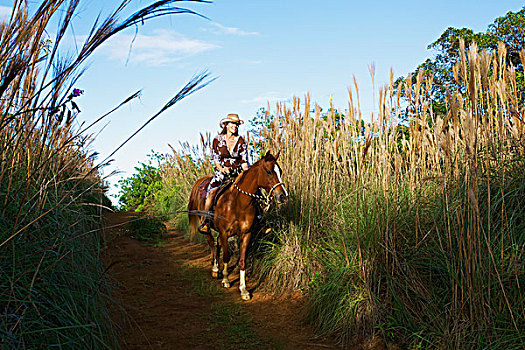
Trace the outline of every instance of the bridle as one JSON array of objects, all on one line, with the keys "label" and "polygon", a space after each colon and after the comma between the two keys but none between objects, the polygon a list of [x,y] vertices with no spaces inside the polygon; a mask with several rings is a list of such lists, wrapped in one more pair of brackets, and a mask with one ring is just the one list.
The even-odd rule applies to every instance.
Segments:
[{"label": "bridle", "polygon": [[236,180],[234,183],[234,187],[241,193],[253,198],[257,200],[258,203],[265,212],[269,209],[271,203],[271,199],[273,191],[279,186],[284,185],[284,183],[283,182],[279,182],[274,185],[270,190],[268,194],[263,193],[259,195],[260,194],[255,194],[247,192],[243,190],[238,186]]}]

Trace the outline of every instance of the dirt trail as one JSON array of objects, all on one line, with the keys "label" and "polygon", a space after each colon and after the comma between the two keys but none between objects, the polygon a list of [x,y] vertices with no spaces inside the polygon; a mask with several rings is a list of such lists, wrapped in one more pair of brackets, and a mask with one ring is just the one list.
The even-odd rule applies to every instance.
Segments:
[{"label": "dirt trail", "polygon": [[[234,271],[230,278],[233,286],[229,289],[219,288],[220,280],[211,279],[208,248],[205,244],[192,244],[179,233],[170,229],[162,247],[147,245],[123,234],[125,229],[121,226],[108,230],[106,236],[107,246],[105,262],[113,281],[117,284],[116,296],[123,306],[113,312],[112,318],[121,326],[121,344],[123,349],[265,349],[337,349],[334,345],[316,338],[311,328],[303,324],[298,316],[303,301],[299,295],[285,298],[275,298],[255,289],[251,302],[241,302],[238,290],[238,271]],[[128,220],[134,215],[129,213],[115,213],[108,216],[108,227]],[[253,280],[249,278],[246,285],[251,292],[256,287]]]}]

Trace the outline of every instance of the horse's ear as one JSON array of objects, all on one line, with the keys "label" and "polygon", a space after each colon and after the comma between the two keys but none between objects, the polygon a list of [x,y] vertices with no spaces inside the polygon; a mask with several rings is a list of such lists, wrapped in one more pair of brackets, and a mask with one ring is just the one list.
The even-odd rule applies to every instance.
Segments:
[{"label": "horse's ear", "polygon": [[271,156],[271,154],[269,150],[268,150],[265,155],[264,158],[267,159],[268,159],[269,156]]},{"label": "horse's ear", "polygon": [[276,161],[278,159],[281,152],[281,150],[280,148],[278,152],[275,156]]}]

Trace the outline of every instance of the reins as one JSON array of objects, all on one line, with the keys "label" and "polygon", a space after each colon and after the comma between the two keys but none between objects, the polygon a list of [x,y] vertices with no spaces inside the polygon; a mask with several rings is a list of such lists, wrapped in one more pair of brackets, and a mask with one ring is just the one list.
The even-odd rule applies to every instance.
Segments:
[{"label": "reins", "polygon": [[263,211],[267,211],[269,209],[271,202],[271,197],[274,190],[279,186],[284,184],[283,182],[279,182],[277,183],[273,186],[268,194],[254,194],[247,192],[243,190],[238,186],[236,180],[234,183],[234,187],[241,193],[253,198],[257,200]]}]

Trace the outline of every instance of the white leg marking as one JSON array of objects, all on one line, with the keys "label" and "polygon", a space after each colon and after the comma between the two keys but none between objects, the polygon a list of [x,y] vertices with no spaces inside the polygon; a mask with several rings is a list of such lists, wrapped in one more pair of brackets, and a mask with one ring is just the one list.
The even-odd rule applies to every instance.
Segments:
[{"label": "white leg marking", "polygon": [[250,299],[250,295],[246,288],[245,279],[245,270],[240,270],[240,280],[239,289],[241,294],[241,298],[244,300],[248,300]]},{"label": "white leg marking", "polygon": [[212,269],[212,276],[216,278],[217,278],[219,269],[218,266],[217,259],[214,259]]},{"label": "white leg marking", "polygon": [[[279,168],[277,164],[274,167],[274,171],[276,172],[278,179],[279,182],[282,182],[281,177],[280,169]],[[281,186],[283,190],[285,195],[288,196],[287,190],[286,189],[283,183]]]},{"label": "white leg marking", "polygon": [[245,283],[245,270],[240,270],[240,285],[239,287],[240,289],[245,288],[246,284]]},{"label": "white leg marking", "polygon": [[228,263],[224,263],[223,274],[222,286],[226,288],[229,288],[230,286],[230,282],[228,278],[228,272],[227,267],[228,269]]}]

